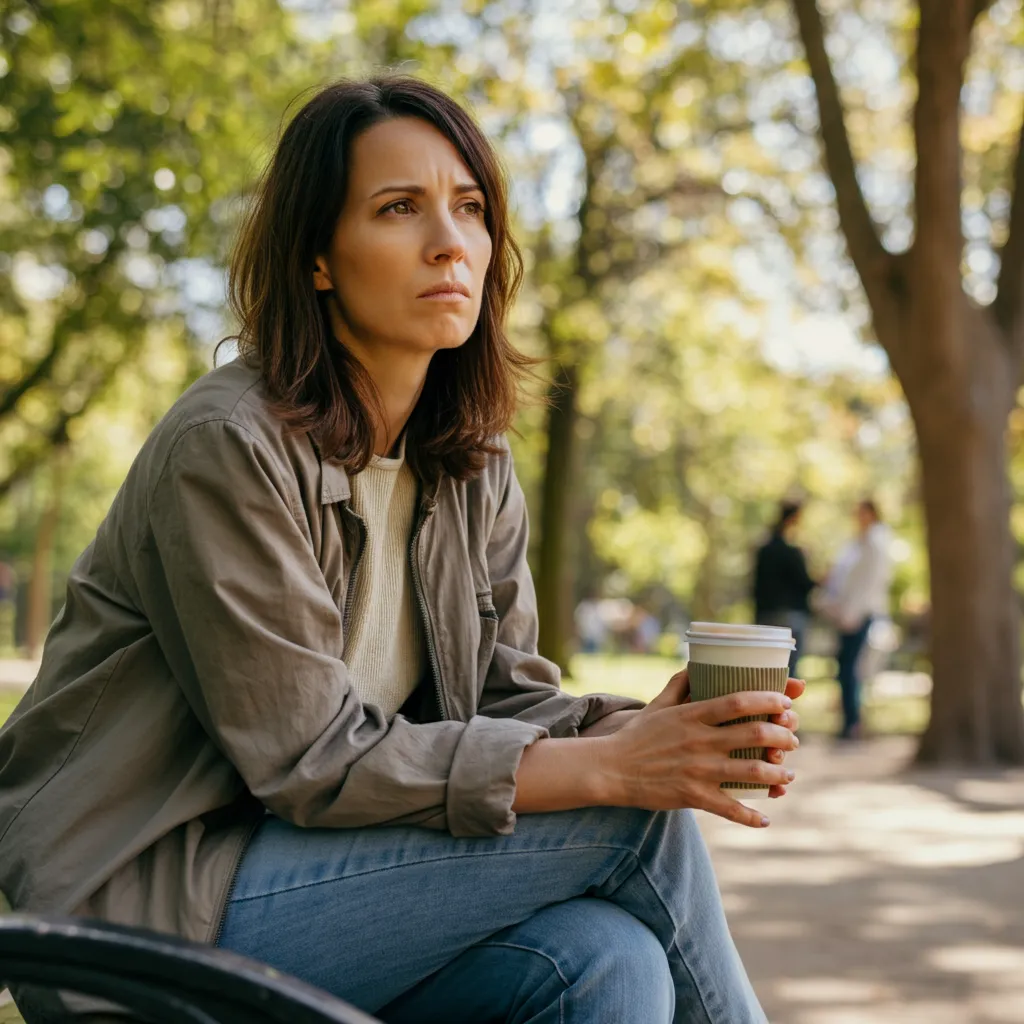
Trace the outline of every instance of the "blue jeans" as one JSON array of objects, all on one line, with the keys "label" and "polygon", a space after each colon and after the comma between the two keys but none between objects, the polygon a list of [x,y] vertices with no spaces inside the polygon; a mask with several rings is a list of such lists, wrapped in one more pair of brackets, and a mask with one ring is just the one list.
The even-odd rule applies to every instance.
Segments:
[{"label": "blue jeans", "polygon": [[840,633],[837,658],[838,666],[837,673],[841,691],[843,716],[842,737],[854,735],[860,723],[861,711],[861,684],[857,669],[858,661],[868,636],[872,620],[869,616],[860,628],[850,633]]},{"label": "blue jeans", "polygon": [[594,808],[577,811],[520,816],[514,835],[465,839],[413,827],[305,831],[268,815],[244,856],[226,914],[220,945],[270,964],[333,993],[391,1024],[760,1024],[766,1022],[729,934],[711,864],[692,812]]},{"label": "blue jeans", "polygon": [[804,638],[811,616],[806,612],[795,610],[779,610],[765,613],[761,617],[764,621],[759,624],[771,626],[781,626],[790,628],[796,645],[790,655],[789,666],[789,673],[790,677],[796,677],[799,660],[803,654]]}]

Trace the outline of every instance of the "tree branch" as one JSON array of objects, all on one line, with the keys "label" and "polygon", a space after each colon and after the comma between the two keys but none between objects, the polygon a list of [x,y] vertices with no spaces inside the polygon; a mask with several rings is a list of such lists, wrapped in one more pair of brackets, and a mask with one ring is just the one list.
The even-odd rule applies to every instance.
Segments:
[{"label": "tree branch", "polygon": [[13,487],[30,475],[55,447],[67,442],[69,425],[87,412],[104,393],[114,379],[120,364],[114,363],[96,376],[89,389],[75,405],[63,409],[39,442],[20,455],[14,462],[6,476],[0,478],[0,499],[4,498]]},{"label": "tree branch", "polygon": [[1012,197],[1007,238],[1000,252],[1000,266],[994,312],[1000,327],[1010,335],[1016,334],[1014,341],[1017,346],[1024,345],[1024,330],[1019,330],[1024,298],[1024,124],[1022,124],[1018,141],[1017,155],[1012,173]]},{"label": "tree branch", "polygon": [[995,0],[974,0],[973,8],[970,12],[971,21],[972,25],[979,18],[992,6]]},{"label": "tree branch", "polygon": [[881,242],[876,225],[872,219],[858,180],[838,86],[826,48],[824,22],[815,0],[792,0],[811,75],[816,91],[821,135],[826,167],[835,189],[840,220],[850,254],[876,316],[886,303],[885,286],[889,257]]},{"label": "tree branch", "polygon": [[13,488],[35,470],[55,446],[65,442],[67,438],[67,429],[70,423],[85,411],[85,407],[72,411],[63,411],[38,446],[20,456],[5,476],[0,481],[0,499],[4,498]]},{"label": "tree branch", "polygon": [[32,369],[4,391],[0,398],[0,420],[13,413],[18,402],[32,388],[50,375],[57,358],[64,347],[62,341],[64,337],[63,333],[58,333],[51,343],[50,349],[35,365]]}]

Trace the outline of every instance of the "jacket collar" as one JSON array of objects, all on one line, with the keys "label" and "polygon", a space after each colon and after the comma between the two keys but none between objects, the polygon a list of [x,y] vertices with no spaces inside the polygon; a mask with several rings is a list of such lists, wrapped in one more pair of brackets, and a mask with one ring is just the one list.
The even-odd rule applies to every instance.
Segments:
[{"label": "jacket collar", "polygon": [[320,498],[322,506],[341,501],[348,501],[351,497],[351,487],[348,475],[341,463],[331,460],[326,460],[321,457],[321,494]]},{"label": "jacket collar", "polygon": [[[320,500],[322,505],[344,502],[351,500],[351,484],[348,474],[341,463],[332,459],[324,458],[317,443],[311,439],[315,451],[321,467],[321,477]],[[429,506],[436,504],[441,482],[440,477],[423,485],[420,499]]]}]

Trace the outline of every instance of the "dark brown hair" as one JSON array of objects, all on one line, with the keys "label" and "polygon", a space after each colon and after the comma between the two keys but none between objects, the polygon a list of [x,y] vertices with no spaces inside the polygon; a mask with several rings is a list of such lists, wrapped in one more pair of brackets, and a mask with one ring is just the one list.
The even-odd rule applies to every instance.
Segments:
[{"label": "dark brown hair", "polygon": [[330,84],[305,104],[285,129],[241,228],[230,265],[229,298],[240,325],[237,341],[242,358],[260,369],[276,411],[292,430],[309,432],[324,456],[339,460],[351,474],[364,469],[373,452],[374,416],[381,407],[375,384],[356,358],[334,337],[323,301],[313,287],[314,259],[327,250],[347,192],[350,155],[355,138],[376,124],[395,117],[416,117],[432,125],[452,143],[485,193],[485,221],[493,243],[478,323],[464,346],[436,351],[431,361],[424,389],[408,424],[407,459],[420,479],[429,480],[445,473],[461,480],[481,470],[488,454],[496,453],[495,437],[510,428],[523,382],[535,361],[512,347],[505,330],[505,318],[523,278],[523,258],[509,230],[506,180],[497,156],[482,131],[458,103],[434,87],[411,77],[394,75]]},{"label": "dark brown hair", "polygon": [[870,498],[865,498],[859,502],[859,508],[869,513],[876,522],[881,522],[881,517],[879,508],[876,502]]}]

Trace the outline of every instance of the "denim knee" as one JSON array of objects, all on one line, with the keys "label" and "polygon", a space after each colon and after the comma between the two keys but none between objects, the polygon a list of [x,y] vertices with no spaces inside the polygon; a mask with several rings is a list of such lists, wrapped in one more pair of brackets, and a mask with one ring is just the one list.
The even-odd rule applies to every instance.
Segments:
[{"label": "denim knee", "polygon": [[[561,981],[560,1018],[567,1024],[642,1021],[646,1024],[670,1024],[674,1010],[674,986],[665,949],[649,928],[620,907],[601,899],[579,898],[546,908],[515,928],[514,944],[547,957]],[[500,935],[489,941],[501,943]]]}]

